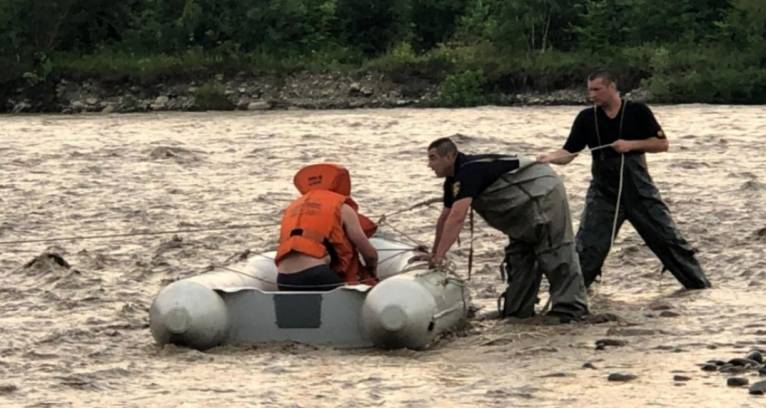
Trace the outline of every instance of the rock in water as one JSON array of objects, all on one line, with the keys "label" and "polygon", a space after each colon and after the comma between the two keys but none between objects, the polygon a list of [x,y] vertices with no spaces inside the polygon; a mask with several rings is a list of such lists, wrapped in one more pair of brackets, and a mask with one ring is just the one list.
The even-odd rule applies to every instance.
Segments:
[{"label": "rock in water", "polygon": [[49,268],[53,266],[62,267],[68,270],[71,266],[60,254],[54,253],[43,253],[25,264],[24,267],[25,268],[48,267]]},{"label": "rock in water", "polygon": [[728,386],[737,387],[748,385],[749,381],[747,378],[739,377],[731,377],[727,379],[727,384]]},{"label": "rock in water", "polygon": [[723,373],[734,374],[739,374],[747,371],[749,369],[745,366],[741,366],[730,364],[726,364],[724,365],[719,367],[719,372]]},{"label": "rock in water", "polygon": [[751,360],[755,361],[760,364],[763,364],[763,357],[762,355],[759,351],[755,350],[746,355],[745,359]]},{"label": "rock in water", "polygon": [[638,378],[636,375],[629,373],[611,373],[608,377],[608,381],[619,382],[626,382],[634,380]]},{"label": "rock in water", "polygon": [[751,359],[745,358],[734,358],[729,361],[729,363],[735,366],[752,367],[756,367],[760,364],[756,361]]},{"label": "rock in water", "polygon": [[755,395],[762,395],[766,394],[766,381],[760,381],[751,385],[749,389],[749,393]]},{"label": "rock in water", "polygon": [[16,385],[12,384],[0,384],[0,395],[6,394],[10,394],[15,392],[19,389]]},{"label": "rock in water", "polygon": [[607,338],[603,339],[600,339],[595,342],[596,348],[598,350],[603,350],[606,346],[621,347],[627,345],[628,341],[620,339],[614,339]]}]

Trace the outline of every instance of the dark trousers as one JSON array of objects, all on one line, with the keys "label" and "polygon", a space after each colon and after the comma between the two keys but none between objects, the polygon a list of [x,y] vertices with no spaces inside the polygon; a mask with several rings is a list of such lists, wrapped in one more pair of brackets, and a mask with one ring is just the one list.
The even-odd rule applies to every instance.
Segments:
[{"label": "dark trousers", "polygon": [[[667,206],[662,199],[646,169],[644,155],[626,155],[625,160],[622,198],[617,221],[617,231],[626,219],[630,222],[648,246],[681,284],[688,289],[698,289],[707,288],[711,286],[695,256],[694,251],[678,230]],[[620,158],[603,160],[594,159],[593,178],[586,196],[586,202],[576,239],[576,246],[586,286],[590,286],[601,273],[602,266],[610,248],[611,236],[614,219],[620,168]]]},{"label": "dark trousers", "polygon": [[279,273],[277,279],[278,287],[280,291],[327,291],[344,285],[343,280],[327,265],[318,265],[296,273],[285,274]]}]

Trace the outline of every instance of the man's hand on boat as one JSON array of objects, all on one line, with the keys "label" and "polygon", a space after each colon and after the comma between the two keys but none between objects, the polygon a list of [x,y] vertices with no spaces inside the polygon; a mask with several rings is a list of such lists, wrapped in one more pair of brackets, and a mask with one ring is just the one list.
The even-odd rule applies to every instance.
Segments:
[{"label": "man's hand on boat", "polygon": [[434,254],[430,258],[428,263],[429,267],[429,268],[434,269],[443,267],[445,264],[445,257],[443,256],[438,256]]},{"label": "man's hand on boat", "polygon": [[415,255],[409,259],[408,263],[421,262],[428,262],[429,268],[438,268],[444,266],[445,262],[445,257],[441,256],[436,256],[433,254],[425,253]]}]

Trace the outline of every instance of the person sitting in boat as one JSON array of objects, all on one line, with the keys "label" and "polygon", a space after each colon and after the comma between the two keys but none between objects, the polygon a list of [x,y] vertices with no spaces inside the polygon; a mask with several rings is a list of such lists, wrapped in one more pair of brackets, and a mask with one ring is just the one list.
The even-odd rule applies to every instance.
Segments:
[{"label": "person sitting in boat", "polygon": [[[375,275],[378,258],[377,252],[367,239],[375,233],[377,227],[372,221],[358,212],[358,206],[350,196],[351,186],[349,171],[341,165],[328,163],[305,166],[294,176],[294,183],[302,196],[291,203],[284,212],[281,224],[279,243],[275,260],[278,270],[277,283],[280,291],[317,291],[330,290],[342,285],[360,283],[373,284],[377,282]],[[364,266],[360,261],[358,253],[364,260]]]}]

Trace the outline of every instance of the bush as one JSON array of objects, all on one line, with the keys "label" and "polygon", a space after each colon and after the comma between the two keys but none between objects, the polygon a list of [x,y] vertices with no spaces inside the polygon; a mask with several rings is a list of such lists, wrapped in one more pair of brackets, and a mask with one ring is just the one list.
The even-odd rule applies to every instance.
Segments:
[{"label": "bush", "polygon": [[237,69],[240,64],[236,61],[227,59],[223,56],[205,52],[197,47],[176,55],[158,54],[151,54],[143,55],[115,50],[100,50],[93,54],[81,56],[69,54],[60,54],[53,57],[53,71],[55,75],[78,79],[92,78],[107,81],[129,81],[143,83],[151,83],[169,78],[178,79],[189,79],[196,78],[210,72],[230,72]]},{"label": "bush", "polygon": [[545,92],[560,89],[583,86],[587,74],[592,68],[592,57],[585,53],[565,53],[553,51],[542,53],[531,53],[498,55],[494,58],[497,62],[492,70],[486,75],[499,91],[507,93],[532,90]]},{"label": "bush", "polygon": [[437,52],[432,52],[422,55],[417,55],[409,43],[401,43],[393,47],[390,51],[383,55],[367,62],[362,68],[370,70],[382,72],[390,76],[395,80],[400,81],[405,81],[412,77],[416,77],[436,82],[440,81],[454,68],[454,63],[450,60],[448,55]]},{"label": "bush", "polygon": [[461,73],[448,75],[440,86],[439,93],[439,102],[445,106],[454,107],[463,107],[480,105],[486,103],[488,99],[485,94],[486,77],[482,71],[474,70],[470,70]]},{"label": "bush", "polygon": [[221,84],[214,82],[209,82],[202,85],[196,90],[195,95],[194,110],[235,110],[235,105],[226,97],[224,88]]},{"label": "bush", "polygon": [[666,50],[658,50],[652,61],[652,76],[643,81],[642,85],[648,89],[656,100],[669,103],[686,103],[690,102],[711,103],[763,103],[766,99],[766,69],[754,63],[752,54],[745,52],[733,53],[726,49],[715,47],[709,47],[703,50],[672,49]]},{"label": "bush", "polygon": [[669,103],[688,103],[692,102],[707,103],[728,103],[759,104],[766,103],[766,70],[761,68],[753,67],[748,68],[700,69],[656,75],[646,81],[646,86],[657,101]]}]

